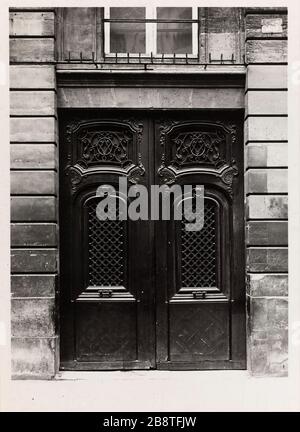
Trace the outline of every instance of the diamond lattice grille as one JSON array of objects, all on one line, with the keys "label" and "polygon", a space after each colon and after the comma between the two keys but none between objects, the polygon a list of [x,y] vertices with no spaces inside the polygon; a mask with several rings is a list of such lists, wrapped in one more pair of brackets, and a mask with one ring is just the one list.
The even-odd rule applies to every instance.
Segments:
[{"label": "diamond lattice grille", "polygon": [[125,232],[125,222],[118,220],[110,220],[100,221],[97,217],[96,212],[96,208],[99,201],[95,200],[91,200],[88,204],[88,284],[91,286],[101,286],[105,287],[112,286],[124,286],[125,284]]},{"label": "diamond lattice grille", "polygon": [[182,287],[217,287],[217,275],[216,271],[217,265],[217,243],[216,220],[216,207],[210,200],[204,199],[204,227],[199,231],[187,231],[185,228],[185,222],[184,218],[181,224],[181,257]]}]

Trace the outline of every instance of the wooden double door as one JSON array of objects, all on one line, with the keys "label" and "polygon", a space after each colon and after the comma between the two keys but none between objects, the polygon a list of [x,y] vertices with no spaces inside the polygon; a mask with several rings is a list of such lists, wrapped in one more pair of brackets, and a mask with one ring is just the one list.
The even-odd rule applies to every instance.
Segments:
[{"label": "wooden double door", "polygon": [[[242,117],[241,112],[177,112],[152,112],[76,110],[60,111],[60,290],[61,368],[83,370],[138,369],[245,369],[245,314],[243,164]],[[188,185],[204,185],[204,225],[200,231],[187,231],[185,219],[174,220],[172,209],[177,205],[170,192],[171,220],[151,220],[151,185]],[[135,201],[128,191],[131,186],[144,185],[148,191],[148,219],[130,220],[98,220],[97,207],[101,199],[96,192],[101,184],[115,187],[116,210]],[[127,189],[120,190],[119,179],[127,179]]]}]

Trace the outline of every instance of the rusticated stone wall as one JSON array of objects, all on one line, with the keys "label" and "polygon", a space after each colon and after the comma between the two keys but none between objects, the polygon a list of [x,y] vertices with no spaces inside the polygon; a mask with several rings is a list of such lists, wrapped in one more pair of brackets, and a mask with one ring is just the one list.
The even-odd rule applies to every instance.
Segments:
[{"label": "rusticated stone wall", "polygon": [[55,289],[57,265],[57,171],[56,92],[54,55],[55,51],[55,9],[41,9],[25,8],[10,10],[10,107],[11,173],[11,244],[12,248],[11,259],[11,282],[12,304],[11,314],[12,352],[12,375],[16,378],[50,378],[55,375],[58,346],[56,332],[56,322]]},{"label": "rusticated stone wall", "polygon": [[247,293],[248,313],[248,367],[254,375],[286,375],[288,354],[288,254],[287,245],[288,241],[287,176],[287,25],[286,8],[275,9],[247,8],[245,18],[246,56],[247,70],[245,120],[245,169],[247,220],[246,232],[248,289]]},{"label": "rusticated stone wall", "polygon": [[[56,48],[55,27],[57,16],[54,8],[15,8],[10,11],[10,34],[11,172],[11,213],[12,279],[11,283],[12,301],[12,373],[15,378],[53,378],[58,368],[59,348],[57,322],[58,309],[56,295],[56,277],[58,269],[57,251],[58,241],[57,195],[58,183],[55,53]],[[245,169],[246,213],[248,342],[248,370],[255,375],[286,375],[288,346],[287,317],[287,117],[287,15],[285,8],[246,8],[238,39],[243,40],[244,26],[247,70],[247,79],[245,93]],[[61,106],[83,106],[88,90],[77,88],[76,92],[68,94],[61,89]],[[198,94],[194,106],[182,106],[180,108],[215,108],[209,94]],[[232,93],[222,95],[218,108],[230,108]],[[113,106],[120,106],[121,88]],[[243,101],[238,88],[235,103]],[[111,97],[105,100],[105,107],[110,103]],[[235,56],[241,59],[243,54],[239,53]],[[135,105],[134,97],[129,102]]]}]

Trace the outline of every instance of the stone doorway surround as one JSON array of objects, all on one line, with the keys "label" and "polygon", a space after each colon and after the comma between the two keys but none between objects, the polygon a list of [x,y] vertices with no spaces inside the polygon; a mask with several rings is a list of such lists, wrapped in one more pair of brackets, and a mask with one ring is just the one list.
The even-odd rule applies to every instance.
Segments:
[{"label": "stone doorway surround", "polygon": [[[246,66],[203,67],[197,66],[177,69],[171,65],[154,67],[148,71],[136,71],[130,85],[125,79],[134,73],[130,70],[75,70],[55,63],[54,9],[42,10],[18,12],[33,15],[41,24],[37,34],[31,34],[29,29],[14,27],[10,41],[11,132],[12,254],[12,374],[14,378],[53,378],[59,371],[59,325],[57,300],[60,288],[57,284],[58,264],[58,229],[57,204],[58,195],[57,156],[57,108],[82,108],[213,109],[245,109],[245,181],[247,269],[248,355],[248,370],[255,375],[268,375],[281,376],[287,374],[287,119],[286,36],[278,37],[261,33],[261,19],[272,19],[277,12],[268,10],[266,18],[254,8],[248,8],[245,13],[246,33]],[[115,85],[120,74],[123,85]],[[162,85],[161,75],[168,84]]]}]

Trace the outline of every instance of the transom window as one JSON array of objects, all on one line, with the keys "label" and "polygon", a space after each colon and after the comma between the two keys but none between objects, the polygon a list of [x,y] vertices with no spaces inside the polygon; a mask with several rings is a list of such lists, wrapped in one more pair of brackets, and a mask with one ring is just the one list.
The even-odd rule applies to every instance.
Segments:
[{"label": "transom window", "polygon": [[183,57],[185,56],[194,57],[198,55],[198,15],[196,7],[111,7],[105,9],[104,23],[105,33],[105,55],[118,55],[122,56],[130,54],[130,56],[174,56]]}]

